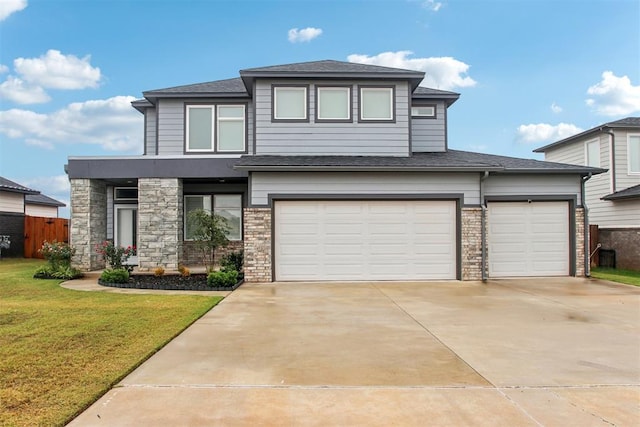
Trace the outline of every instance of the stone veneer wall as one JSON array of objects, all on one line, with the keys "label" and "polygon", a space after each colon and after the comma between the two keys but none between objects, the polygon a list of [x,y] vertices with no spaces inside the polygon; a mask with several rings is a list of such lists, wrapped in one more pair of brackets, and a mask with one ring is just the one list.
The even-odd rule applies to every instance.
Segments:
[{"label": "stone veneer wall", "polygon": [[95,246],[106,240],[107,218],[107,203],[106,186],[103,181],[86,179],[71,179],[71,208],[70,231],[70,244],[77,249],[72,261],[73,266],[85,271],[96,270],[106,267],[104,261],[100,255],[96,253]]},{"label": "stone veneer wall", "polygon": [[272,217],[270,208],[244,208],[244,264],[245,280],[249,282],[272,282],[272,267],[271,263],[272,245]]},{"label": "stone veneer wall", "polygon": [[590,272],[585,272],[585,241],[584,218],[584,208],[576,208],[575,214],[576,232],[576,277],[583,277]]},{"label": "stone veneer wall", "polygon": [[640,270],[640,228],[628,228],[614,229],[600,228],[598,234],[599,240],[602,245],[602,249],[612,249],[616,251],[616,267],[622,269]]},{"label": "stone veneer wall", "polygon": [[482,235],[481,222],[482,208],[463,208],[461,217],[462,263],[462,280],[482,280]]},{"label": "stone veneer wall", "polygon": [[182,261],[183,224],[182,220],[183,212],[183,188],[181,179],[171,178],[139,178],[138,183],[138,268],[142,271],[150,271],[160,266],[166,269],[175,270]]},{"label": "stone veneer wall", "polygon": [[[183,256],[182,261],[185,266],[203,266],[202,257],[202,252],[197,247],[195,241],[183,241]],[[217,249],[215,253],[215,262],[218,266],[222,257],[230,253],[239,251],[244,249],[244,245],[243,241],[230,241],[228,246]]]}]

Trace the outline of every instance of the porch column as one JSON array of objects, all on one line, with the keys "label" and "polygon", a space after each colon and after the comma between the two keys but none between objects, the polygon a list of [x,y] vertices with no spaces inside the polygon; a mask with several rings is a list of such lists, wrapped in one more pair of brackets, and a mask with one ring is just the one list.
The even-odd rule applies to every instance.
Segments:
[{"label": "porch column", "polygon": [[272,282],[271,248],[272,234],[271,220],[272,222],[271,209],[267,208],[246,208],[244,211],[244,264],[245,280],[249,282]]},{"label": "porch column", "polygon": [[482,208],[463,208],[461,217],[462,263],[462,280],[482,280],[482,237],[481,222]]},{"label": "porch column", "polygon": [[169,270],[176,270],[182,261],[183,225],[183,189],[182,180],[177,178],[138,178],[138,245],[137,249],[139,266],[140,271],[150,271],[159,266]]},{"label": "porch column", "polygon": [[75,247],[76,253],[72,260],[74,266],[84,271],[97,270],[105,267],[102,257],[96,253],[95,246],[106,240],[107,222],[107,195],[105,183],[101,180],[85,179],[70,179],[71,191],[70,244]]}]

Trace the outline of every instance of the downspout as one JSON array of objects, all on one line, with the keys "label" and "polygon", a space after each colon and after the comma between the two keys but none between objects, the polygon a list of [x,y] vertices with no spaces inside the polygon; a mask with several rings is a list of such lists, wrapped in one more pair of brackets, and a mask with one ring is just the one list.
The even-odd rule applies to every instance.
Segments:
[{"label": "downspout", "polygon": [[483,283],[487,283],[486,252],[486,213],[487,209],[486,202],[484,199],[484,181],[489,177],[489,172],[485,171],[483,176],[481,176],[480,181],[480,203],[482,211],[481,212],[481,276]]},{"label": "downspout", "polygon": [[591,253],[589,238],[589,232],[588,207],[586,203],[585,190],[585,186],[586,182],[593,176],[591,172],[586,176],[581,177],[581,202],[583,209],[584,221],[583,219],[584,227],[584,256],[584,269],[586,277],[590,277],[590,263]]},{"label": "downspout", "polygon": [[611,138],[610,143],[610,161],[611,165],[610,169],[611,175],[611,193],[616,193],[616,174],[615,151],[615,134],[609,129],[605,127],[600,128],[601,132],[608,134]]}]

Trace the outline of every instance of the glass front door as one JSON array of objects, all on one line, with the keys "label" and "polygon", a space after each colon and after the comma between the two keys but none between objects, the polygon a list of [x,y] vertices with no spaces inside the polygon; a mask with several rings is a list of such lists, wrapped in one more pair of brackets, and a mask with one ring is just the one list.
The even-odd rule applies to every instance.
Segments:
[{"label": "glass front door", "polygon": [[137,206],[115,206],[115,244],[124,248],[137,246]]}]

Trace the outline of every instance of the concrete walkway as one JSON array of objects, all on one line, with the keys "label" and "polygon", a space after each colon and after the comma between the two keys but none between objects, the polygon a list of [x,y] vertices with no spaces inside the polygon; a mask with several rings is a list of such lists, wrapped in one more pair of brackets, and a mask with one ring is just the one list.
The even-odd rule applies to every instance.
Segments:
[{"label": "concrete walkway", "polygon": [[257,425],[318,426],[530,425],[623,426],[640,425],[640,288],[584,279],[497,280],[486,285],[478,283],[280,283],[242,286],[125,379],[72,422],[71,426],[196,426],[200,425],[251,426]]}]

